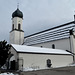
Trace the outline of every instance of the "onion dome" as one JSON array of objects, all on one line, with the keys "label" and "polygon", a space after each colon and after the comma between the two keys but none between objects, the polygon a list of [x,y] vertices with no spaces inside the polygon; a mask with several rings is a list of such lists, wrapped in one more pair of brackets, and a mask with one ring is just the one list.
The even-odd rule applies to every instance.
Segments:
[{"label": "onion dome", "polygon": [[12,18],[17,17],[23,18],[23,14],[17,7],[17,10],[12,13]]}]

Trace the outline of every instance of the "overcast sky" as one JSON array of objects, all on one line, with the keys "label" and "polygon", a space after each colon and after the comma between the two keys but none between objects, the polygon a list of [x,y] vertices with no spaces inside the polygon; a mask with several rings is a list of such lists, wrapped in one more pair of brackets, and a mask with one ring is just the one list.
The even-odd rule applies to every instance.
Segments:
[{"label": "overcast sky", "polygon": [[73,16],[75,12],[74,13],[75,9],[75,0],[0,0],[0,40],[5,40],[9,41],[9,33],[11,30],[12,26],[12,22],[11,17],[12,19],[12,14],[17,8],[17,3],[19,3],[19,8],[23,13],[23,29],[25,33],[25,36],[38,32],[44,30],[48,29],[52,27],[60,25],[68,22],[73,21]]}]

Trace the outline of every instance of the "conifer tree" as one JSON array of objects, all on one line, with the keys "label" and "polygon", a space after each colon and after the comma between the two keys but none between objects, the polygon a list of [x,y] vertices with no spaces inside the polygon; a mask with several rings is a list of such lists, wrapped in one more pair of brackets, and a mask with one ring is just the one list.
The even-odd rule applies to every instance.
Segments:
[{"label": "conifer tree", "polygon": [[8,57],[10,53],[10,51],[9,51],[11,47],[11,45],[7,44],[7,41],[3,40],[5,41],[0,41],[0,68],[5,64]]}]

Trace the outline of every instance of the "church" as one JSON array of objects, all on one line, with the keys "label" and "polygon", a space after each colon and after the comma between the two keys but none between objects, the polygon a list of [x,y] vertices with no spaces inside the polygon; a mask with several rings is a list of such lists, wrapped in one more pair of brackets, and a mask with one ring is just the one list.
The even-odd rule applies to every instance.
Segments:
[{"label": "church", "polygon": [[[19,9],[18,7],[12,14],[12,28],[10,32],[9,40],[11,45],[12,45],[11,49],[11,53],[14,55],[10,58],[10,69],[26,70],[29,69],[27,70],[33,69],[33,70],[52,68],[64,66],[68,66],[74,63],[75,61],[75,33],[74,29],[75,25],[75,21],[70,22],[62,25],[56,26],[58,27],[51,28],[47,30],[42,31],[28,36],[24,37],[24,32],[22,26],[23,14]],[[14,63],[14,67],[13,65]]]}]

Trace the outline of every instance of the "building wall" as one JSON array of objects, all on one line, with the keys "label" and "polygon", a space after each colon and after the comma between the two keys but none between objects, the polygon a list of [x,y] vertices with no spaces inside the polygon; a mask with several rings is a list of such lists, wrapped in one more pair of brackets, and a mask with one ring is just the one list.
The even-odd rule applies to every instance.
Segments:
[{"label": "building wall", "polygon": [[14,23],[14,29],[18,29],[18,24],[21,24],[20,30],[21,29],[22,31],[23,27],[22,29],[22,18],[16,17],[14,18],[13,18],[12,22],[12,26]]},{"label": "building wall", "polygon": [[[38,69],[43,69],[47,68],[47,61],[46,63],[47,59],[50,59],[52,64],[51,68],[52,67],[56,67],[65,66],[71,64],[73,61],[73,57],[70,55],[53,55],[49,54],[51,55],[45,54],[29,54],[23,53],[19,53],[19,59],[23,61],[20,61],[19,66],[20,64],[19,69],[21,69],[23,64],[23,68],[32,68],[35,69],[35,68]],[[22,64],[22,62],[23,62],[23,63]]]},{"label": "building wall", "polygon": [[[19,58],[18,57],[18,52],[17,54],[16,50],[14,50],[11,46],[11,54],[15,54],[14,55],[16,61],[16,63]],[[11,61],[13,60],[12,58]]]},{"label": "building wall", "polygon": [[[52,48],[52,44],[55,44],[55,48],[60,49],[67,50],[71,50],[72,51],[71,47],[72,49],[71,45],[71,41],[69,37],[70,37],[70,31],[75,28],[75,21],[70,22],[66,23],[65,24],[54,27],[40,32],[27,36],[24,38],[24,45],[33,46],[41,47]],[[61,40],[60,41],[60,39],[61,39]],[[55,42],[55,40],[56,40],[56,41]],[[44,42],[44,43],[43,44],[43,42]]]},{"label": "building wall", "polygon": [[10,33],[10,37],[9,41],[10,39],[10,44],[23,44],[24,40],[24,32],[22,26],[22,21],[23,19],[18,17],[14,17],[13,19],[12,17],[12,29]]},{"label": "building wall", "polygon": [[22,44],[24,40],[24,32],[13,30],[15,31],[10,32],[10,43],[13,44]]},{"label": "building wall", "polygon": [[65,38],[65,39],[58,40],[49,42],[47,42],[39,44],[31,45],[34,46],[39,47],[52,48],[53,43],[55,45],[55,49],[61,49],[66,50],[70,50],[70,42],[69,38]]}]

